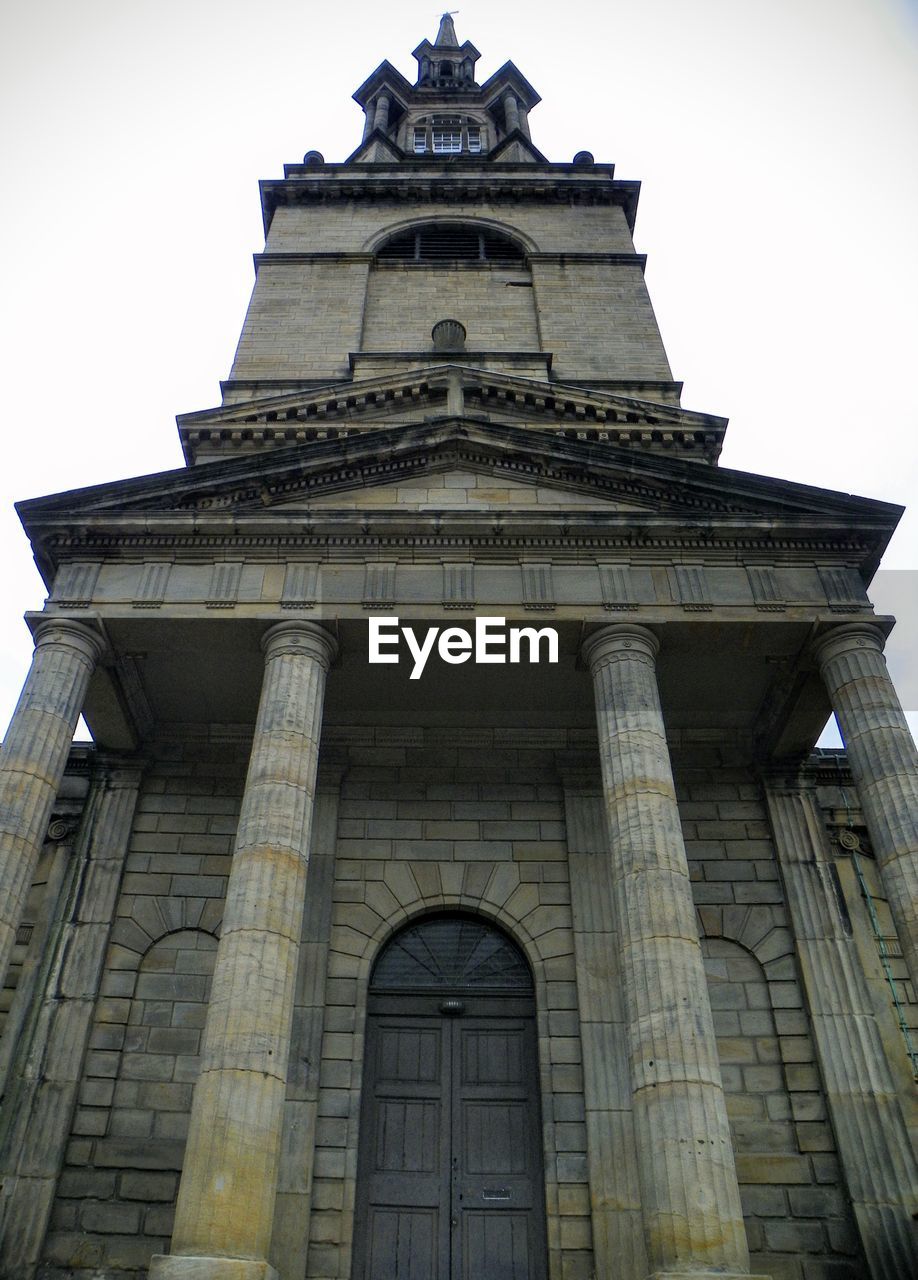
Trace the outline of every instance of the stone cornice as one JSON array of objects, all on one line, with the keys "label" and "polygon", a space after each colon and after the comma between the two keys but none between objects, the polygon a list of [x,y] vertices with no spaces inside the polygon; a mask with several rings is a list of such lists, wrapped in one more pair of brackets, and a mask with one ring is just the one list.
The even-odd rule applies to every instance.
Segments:
[{"label": "stone cornice", "polygon": [[177,417],[185,458],[192,463],[201,447],[306,445],[383,429],[396,429],[393,423],[378,421],[408,410],[416,419],[427,405],[429,415],[443,415],[450,386],[462,394],[464,408],[478,418],[510,419],[507,429],[520,427],[566,440],[660,452],[668,450],[713,463],[719,455],[727,424],[725,419],[598,388],[589,388],[478,368],[482,360],[548,361],[549,352],[469,352],[451,357],[452,363],[442,364],[442,353],[405,351],[350,353],[352,365],[375,358],[421,365],[410,370],[230,404]]},{"label": "stone cornice", "polygon": [[222,550],[248,551],[268,559],[293,550],[318,554],[353,548],[361,553],[386,548],[428,552],[434,559],[460,549],[499,561],[528,549],[549,553],[557,563],[591,561],[603,554],[625,557],[634,565],[682,562],[684,552],[691,553],[702,563],[734,565],[759,558],[778,563],[811,564],[815,554],[830,562],[862,561],[878,550],[879,535],[801,527],[781,533],[738,521],[713,533],[701,521],[694,531],[683,520],[663,522],[660,517],[626,514],[607,516],[600,512],[546,516],[517,513],[418,512],[324,510],[301,513],[293,528],[288,514],[253,513],[227,521],[226,517],[195,518],[192,528],[179,515],[81,519],[78,525],[47,520],[33,535],[54,562],[90,556],[135,558],[140,551],[194,558]]},{"label": "stone cornice", "polygon": [[[132,556],[141,552],[210,555],[220,548],[274,556],[282,549],[404,547],[427,554],[464,545],[495,557],[534,547],[561,559],[653,549],[667,560],[689,552],[703,559],[754,555],[766,563],[809,556],[852,565],[869,579],[900,514],[898,506],[708,467],[684,460],[561,438],[547,432],[504,424],[498,427],[463,416],[368,432],[344,440],[316,441],[308,450],[295,446],[22,503],[18,508],[44,573],[63,559]],[[596,502],[566,510],[532,503],[480,508],[400,505],[353,506],[355,493],[452,468],[483,470],[497,479],[591,496]],[[350,494],[350,505],[339,508],[327,500],[338,491]]]},{"label": "stone cornice", "polygon": [[[307,252],[289,252],[267,251],[252,255],[256,272],[267,266],[332,262],[363,265],[376,262],[378,269],[395,271],[432,270],[431,262],[378,261],[373,253],[342,251]],[[527,263],[597,264],[635,266],[644,272],[647,260],[647,254],[616,252],[573,252],[531,252],[526,254]],[[515,269],[502,262],[457,260],[454,265],[457,269],[498,273],[506,273]],[[434,268],[443,267],[444,260],[433,264]]]},{"label": "stone cornice", "polygon": [[619,205],[624,209],[629,226],[633,230],[640,188],[639,182],[611,180],[609,167],[588,169],[567,165],[527,163],[484,165],[481,160],[459,160],[433,166],[428,159],[414,160],[407,158],[396,165],[377,164],[303,167],[299,173],[291,166],[284,180],[263,180],[260,185],[264,224],[267,235],[276,207],[343,201],[409,202],[414,206],[428,203],[463,204],[485,200],[490,204],[527,202]]}]

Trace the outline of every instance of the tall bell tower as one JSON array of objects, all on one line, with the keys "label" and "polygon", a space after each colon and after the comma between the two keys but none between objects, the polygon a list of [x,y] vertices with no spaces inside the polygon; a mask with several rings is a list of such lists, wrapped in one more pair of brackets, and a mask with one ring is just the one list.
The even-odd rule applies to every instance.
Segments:
[{"label": "tall bell tower", "polygon": [[[341,163],[313,151],[261,186],[266,242],[221,404],[178,417],[185,467],[21,502],[18,509],[49,591],[43,611],[29,616],[35,656],[0,755],[0,1086],[0,1274],[22,1280],[687,1280],[893,1280],[918,1273],[913,1222],[918,870],[918,760],[881,652],[893,619],[876,615],[866,589],[901,511],[890,504],[719,467],[725,420],[681,405],[632,241],[639,186],[583,150],[559,163],[539,152],[529,126],[540,96],[511,61],[479,83],[477,50],[444,13],[435,40],[417,46],[415,83],[384,61],[354,94],[367,117],[360,145]],[[813,751],[833,708],[848,746],[842,754]],[[71,746],[81,711],[95,743]]]}]

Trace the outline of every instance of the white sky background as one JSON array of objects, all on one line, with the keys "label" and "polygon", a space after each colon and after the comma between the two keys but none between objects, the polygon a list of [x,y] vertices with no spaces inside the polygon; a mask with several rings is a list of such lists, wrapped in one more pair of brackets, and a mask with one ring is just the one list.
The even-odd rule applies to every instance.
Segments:
[{"label": "white sky background", "polygon": [[[569,161],[581,148],[616,166],[617,177],[643,181],[635,238],[675,376],[685,381],[684,405],[731,418],[722,465],[911,505],[887,554],[876,603],[903,616],[895,652],[908,656],[905,614],[912,611],[911,645],[918,643],[918,359],[918,0],[570,0],[468,1],[456,15],[457,33],[480,48],[479,83],[511,58],[544,98],[530,118],[534,142],[552,161]],[[317,6],[305,0],[4,0],[0,3],[1,243],[0,352],[4,404],[0,480],[0,729],[7,723],[32,654],[21,612],[41,606],[45,594],[11,503],[16,500],[182,465],[173,416],[219,403],[253,281],[252,254],[264,246],[257,185],[315,147],[330,161],[344,160],[361,138],[362,113],[349,96],[384,57],[415,79],[414,46],[437,33],[437,6],[393,0]],[[897,661],[905,705],[918,709],[916,663]]]}]

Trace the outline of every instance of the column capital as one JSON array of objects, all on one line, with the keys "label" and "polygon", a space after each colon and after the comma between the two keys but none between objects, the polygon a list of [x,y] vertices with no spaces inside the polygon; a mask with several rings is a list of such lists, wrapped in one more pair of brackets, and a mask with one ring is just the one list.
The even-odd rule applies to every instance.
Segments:
[{"label": "column capital", "polygon": [[660,640],[650,629],[635,623],[619,623],[605,626],[587,637],[581,647],[581,656],[593,674],[603,664],[621,655],[643,659],[653,665],[660,646]]},{"label": "column capital", "polygon": [[856,622],[852,623],[841,623],[813,642],[812,651],[821,669],[832,659],[852,650],[863,649],[870,649],[882,654],[885,644],[885,636],[880,627],[867,622]]},{"label": "column capital", "polygon": [[279,622],[264,632],[261,643],[266,662],[284,654],[294,654],[311,657],[322,665],[326,672],[337,655],[338,645],[332,634],[316,623],[303,620]]},{"label": "column capital", "polygon": [[65,645],[77,651],[94,666],[99,660],[105,648],[105,642],[101,634],[94,628],[86,623],[67,617],[49,616],[38,621],[33,634],[34,643],[36,648],[49,645]]}]

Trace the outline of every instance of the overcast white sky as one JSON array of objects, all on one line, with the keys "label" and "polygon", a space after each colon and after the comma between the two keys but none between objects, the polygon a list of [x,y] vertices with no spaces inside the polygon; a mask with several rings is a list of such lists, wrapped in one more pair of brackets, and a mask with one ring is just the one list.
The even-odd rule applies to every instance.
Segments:
[{"label": "overcast white sky", "polygon": [[[915,346],[918,282],[918,0],[643,0],[639,3],[469,1],[456,13],[457,32],[480,48],[479,81],[511,58],[544,98],[530,119],[535,143],[551,160],[566,161],[582,148],[643,184],[636,238],[675,376],[685,381],[684,405],[731,418],[723,465],[913,505],[891,545],[876,602],[918,623],[918,374]],[[0,474],[0,728],[7,723],[32,653],[21,615],[45,596],[12,505],[14,500],[182,465],[173,416],[218,403],[253,281],[251,255],[264,245],[256,183],[313,148],[342,161],[360,141],[362,113],[349,96],[384,57],[414,80],[413,47],[437,31],[437,6],[394,0],[321,6],[297,0],[4,0],[0,9],[0,144],[4,189],[0,213],[4,465]],[[905,705],[918,709],[918,679],[900,657],[898,678]],[[902,623],[896,652],[908,654]]]}]

